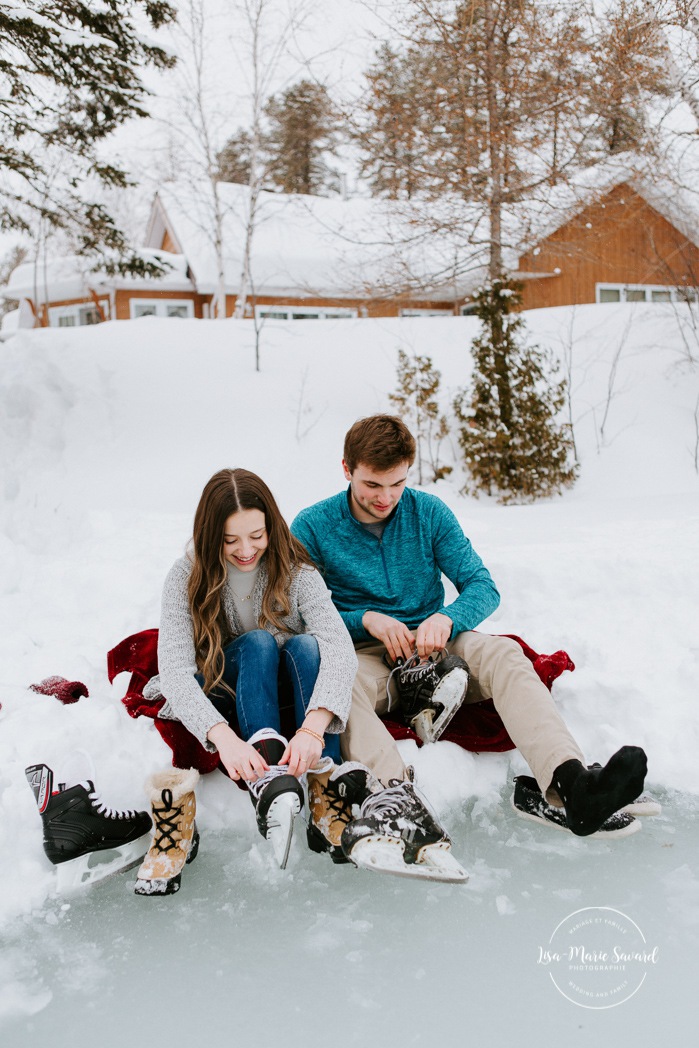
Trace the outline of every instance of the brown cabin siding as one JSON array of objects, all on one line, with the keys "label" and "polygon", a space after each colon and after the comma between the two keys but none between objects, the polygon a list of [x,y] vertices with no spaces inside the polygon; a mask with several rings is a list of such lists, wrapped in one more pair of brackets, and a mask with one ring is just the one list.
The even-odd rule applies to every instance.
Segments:
[{"label": "brown cabin siding", "polygon": [[523,309],[596,302],[596,283],[696,286],[699,281],[699,249],[652,207],[627,184],[622,184],[584,210],[541,242],[537,255],[532,250],[520,257],[518,269],[522,272],[560,273],[540,279],[528,279],[523,282]]}]

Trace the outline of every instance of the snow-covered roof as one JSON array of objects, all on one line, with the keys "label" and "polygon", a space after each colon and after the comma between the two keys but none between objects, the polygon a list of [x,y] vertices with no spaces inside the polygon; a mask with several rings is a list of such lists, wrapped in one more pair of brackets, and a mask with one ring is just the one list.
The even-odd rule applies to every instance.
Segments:
[{"label": "snow-covered roof", "polygon": [[146,261],[166,262],[170,266],[160,278],[148,278],[128,276],[110,276],[103,272],[91,271],[86,260],[78,256],[58,256],[45,260],[24,262],[14,269],[6,286],[0,290],[0,296],[6,299],[15,300],[29,298],[37,304],[81,298],[93,290],[98,293],[106,293],[115,288],[124,288],[180,291],[193,289],[187,273],[187,262],[184,256],[161,251],[143,250],[137,253]]},{"label": "snow-covered roof", "polygon": [[[454,294],[454,248],[443,238],[427,238],[417,224],[417,211],[408,204],[376,199],[289,195],[262,191],[259,196],[252,248],[252,278],[257,294],[349,297],[388,294],[398,291],[422,295]],[[159,248],[166,228],[187,259],[198,291],[213,294],[218,285],[210,201],[205,192],[196,192],[185,184],[169,184],[158,191],[147,239],[148,248]],[[230,183],[217,184],[223,216],[223,239],[225,282],[228,293],[236,293],[240,285],[250,193],[247,186]]]}]

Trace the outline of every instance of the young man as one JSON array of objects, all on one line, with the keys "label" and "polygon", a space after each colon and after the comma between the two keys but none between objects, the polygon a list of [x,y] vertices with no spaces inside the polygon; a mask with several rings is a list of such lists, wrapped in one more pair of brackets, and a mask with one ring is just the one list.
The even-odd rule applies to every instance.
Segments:
[{"label": "young man", "polygon": [[[467,703],[491,698],[511,738],[526,759],[548,804],[564,809],[566,828],[581,836],[598,832],[615,812],[633,802],[641,792],[647,768],[646,755],[639,747],[622,747],[604,767],[586,767],[581,750],[566,727],[548,691],[515,641],[473,632],[497,607],[500,597],[490,575],[452,513],[437,497],[406,487],[408,472],[415,458],[415,440],[400,419],[379,414],[359,421],[347,432],[342,466],[350,488],[299,513],[290,529],[305,546],[323,574],[334,601],[354,641],[359,662],[350,717],[341,743],[345,760],[361,759],[381,782],[405,778],[406,770],[391,735],[375,715],[388,711],[389,661],[407,660],[416,652],[422,660],[444,649],[468,663]],[[451,580],[458,592],[456,600],[446,606],[442,574]]]}]

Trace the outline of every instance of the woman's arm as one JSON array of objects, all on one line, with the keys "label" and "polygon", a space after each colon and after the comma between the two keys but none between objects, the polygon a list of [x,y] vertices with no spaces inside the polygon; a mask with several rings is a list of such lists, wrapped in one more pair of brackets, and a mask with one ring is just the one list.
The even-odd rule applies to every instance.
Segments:
[{"label": "woman's arm", "polygon": [[175,717],[190,731],[207,750],[212,751],[216,748],[207,736],[209,732],[216,724],[225,724],[225,720],[209,700],[195,679],[197,668],[193,634],[193,626],[187,590],[189,571],[187,560],[181,559],[174,564],[167,577],[163,589],[160,627],[158,641],[158,659],[161,691],[166,699],[167,707],[162,711],[163,715]]}]

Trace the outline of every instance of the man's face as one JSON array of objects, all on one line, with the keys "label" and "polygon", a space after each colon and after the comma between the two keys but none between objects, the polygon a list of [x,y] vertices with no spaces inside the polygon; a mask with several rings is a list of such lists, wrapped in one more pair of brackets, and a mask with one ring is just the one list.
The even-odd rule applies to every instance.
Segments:
[{"label": "man's face", "polygon": [[397,505],[406,486],[410,462],[405,462],[385,472],[378,472],[360,462],[351,474],[343,459],[343,471],[351,487],[351,504],[353,513],[359,522],[370,523],[385,520]]}]

